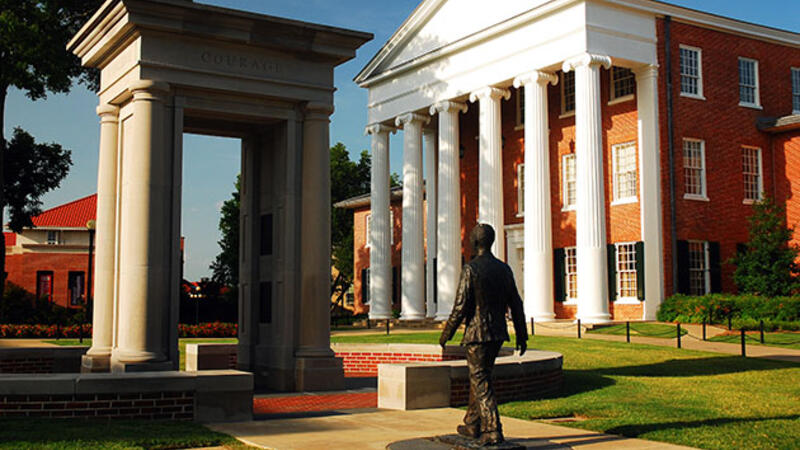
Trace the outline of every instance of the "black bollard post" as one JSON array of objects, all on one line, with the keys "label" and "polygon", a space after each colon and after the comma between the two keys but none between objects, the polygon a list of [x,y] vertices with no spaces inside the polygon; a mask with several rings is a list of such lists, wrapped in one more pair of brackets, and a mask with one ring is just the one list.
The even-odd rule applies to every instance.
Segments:
[{"label": "black bollard post", "polygon": [[581,339],[581,320],[579,319],[577,319],[577,335],[578,339]]},{"label": "black bollard post", "polygon": [[630,322],[628,321],[626,321],[626,339],[627,343],[630,343]]},{"label": "black bollard post", "polygon": [[702,340],[705,341],[706,341],[707,337],[706,330],[706,321],[707,320],[703,319],[702,326]]},{"label": "black bollard post", "polygon": [[681,341],[681,328],[680,323],[677,323],[677,348],[682,348]]},{"label": "black bollard post", "polygon": [[760,323],[760,343],[763,344],[765,343],[764,324],[763,320],[761,320]]},{"label": "black bollard post", "polygon": [[390,320],[388,319],[386,319],[386,335],[389,335],[390,333]]},{"label": "black bollard post", "polygon": [[745,339],[746,337],[744,328],[743,327],[740,331],[741,335],[741,355],[742,357],[746,357],[746,346]]},{"label": "black bollard post", "polygon": [[534,336],[535,334],[535,328],[534,324],[535,320],[534,317],[532,317],[530,318],[531,332],[531,336]]}]

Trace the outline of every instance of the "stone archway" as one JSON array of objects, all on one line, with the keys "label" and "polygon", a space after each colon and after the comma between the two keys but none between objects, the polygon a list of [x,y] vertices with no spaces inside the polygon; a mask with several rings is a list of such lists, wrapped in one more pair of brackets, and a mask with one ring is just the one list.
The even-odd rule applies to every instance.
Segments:
[{"label": "stone archway", "polygon": [[97,243],[93,344],[84,360],[83,371],[131,371],[176,370],[178,362],[177,311],[181,264],[179,255],[182,145],[183,131],[242,138],[242,196],[240,271],[239,368],[255,373],[256,384],[280,390],[333,389],[343,384],[341,362],[334,357],[329,340],[330,215],[329,198],[329,116],[333,111],[333,68],[355,56],[356,49],[373,37],[369,34],[198,4],[185,0],[108,0],[67,46],[88,66],[102,70],[98,112],[101,122],[98,192]]}]

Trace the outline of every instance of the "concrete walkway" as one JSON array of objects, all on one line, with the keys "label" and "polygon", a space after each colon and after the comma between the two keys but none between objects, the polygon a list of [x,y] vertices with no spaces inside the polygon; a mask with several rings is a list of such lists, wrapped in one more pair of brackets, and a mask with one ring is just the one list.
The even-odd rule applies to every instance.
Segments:
[{"label": "concrete walkway", "polygon": [[[285,450],[319,449],[383,449],[390,443],[413,438],[434,436],[454,433],[456,425],[460,424],[464,414],[462,410],[450,408],[408,411],[378,410],[350,411],[336,411],[309,417],[208,425],[213,430],[229,434],[250,445],[262,448]],[[626,449],[682,449],[689,448],[664,443],[628,438],[543,423],[503,417],[502,421],[507,439],[514,440],[533,448],[571,448],[599,450]]]}]

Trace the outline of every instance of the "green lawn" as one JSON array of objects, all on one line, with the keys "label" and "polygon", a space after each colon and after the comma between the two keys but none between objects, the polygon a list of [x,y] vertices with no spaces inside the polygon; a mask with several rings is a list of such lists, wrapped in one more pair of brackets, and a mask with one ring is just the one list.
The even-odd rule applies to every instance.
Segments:
[{"label": "green lawn", "polygon": [[[800,349],[800,333],[796,332],[765,332],[765,342],[763,345],[783,347],[787,348]],[[736,344],[740,344],[741,340],[740,334],[727,334],[713,337],[708,340],[712,341],[732,343]],[[758,332],[747,332],[746,345],[762,345],[760,341],[760,337]]]},{"label": "green lawn", "polygon": [[[677,328],[673,325],[646,323],[631,323],[631,336],[641,336],[672,339],[676,337],[677,333]],[[603,326],[593,329],[587,331],[587,333],[617,335],[626,335],[626,324],[616,324],[618,325]],[[681,328],[681,336],[687,334],[686,330]]]},{"label": "green lawn", "polygon": [[84,449],[88,448],[105,449],[164,449],[221,446],[228,448],[240,449],[249,448],[230,436],[212,431],[201,425],[188,422],[117,421],[62,420],[54,419],[0,419],[0,449]]},{"label": "green lawn", "polygon": [[[790,363],[647,345],[583,339],[537,336],[529,343],[532,348],[556,351],[564,355],[565,388],[560,395],[542,400],[512,402],[501,405],[501,413],[507,416],[533,420],[560,417],[575,417],[580,420],[562,425],[646,439],[712,449],[765,448],[796,448],[800,439],[800,365]],[[438,332],[381,336],[336,336],[333,342],[390,342],[437,343]]]},{"label": "green lawn", "polygon": [[[180,370],[185,370],[185,350],[186,344],[193,343],[238,343],[238,338],[183,338],[179,340],[179,347],[180,357],[179,366]],[[83,344],[80,343],[78,339],[62,339],[58,340],[52,340],[44,341],[42,342],[64,346],[77,346],[81,345],[86,346],[91,346],[91,339],[84,339]]]}]

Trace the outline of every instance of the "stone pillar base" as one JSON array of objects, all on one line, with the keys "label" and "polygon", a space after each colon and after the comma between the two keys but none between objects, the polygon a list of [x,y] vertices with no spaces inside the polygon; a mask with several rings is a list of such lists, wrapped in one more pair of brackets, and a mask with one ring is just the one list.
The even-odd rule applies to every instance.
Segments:
[{"label": "stone pillar base", "polygon": [[81,373],[106,373],[110,371],[110,355],[83,355],[81,359]]},{"label": "stone pillar base", "polygon": [[343,390],[345,386],[344,379],[343,359],[330,356],[328,357],[299,357],[296,359],[295,380],[295,387],[297,391],[322,391]]},{"label": "stone pillar base", "polygon": [[534,313],[533,316],[535,322],[550,322],[555,321],[555,317],[556,317],[554,313]]},{"label": "stone pillar base", "polygon": [[114,373],[150,372],[165,371],[171,371],[175,370],[171,361],[136,363],[128,363],[111,360],[111,372]]},{"label": "stone pillar base", "polygon": [[582,325],[610,323],[611,321],[610,314],[599,314],[597,315],[585,315],[579,316]]}]

